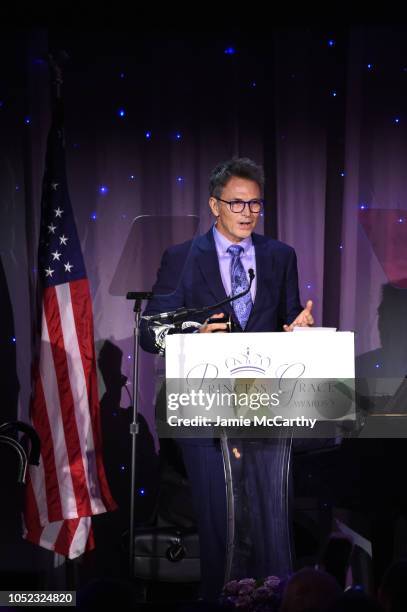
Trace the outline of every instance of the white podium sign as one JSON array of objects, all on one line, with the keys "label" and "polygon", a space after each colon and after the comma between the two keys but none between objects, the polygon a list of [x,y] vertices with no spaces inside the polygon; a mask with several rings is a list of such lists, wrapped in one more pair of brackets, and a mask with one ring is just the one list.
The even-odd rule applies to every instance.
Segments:
[{"label": "white podium sign", "polygon": [[282,427],[315,433],[322,422],[326,430],[317,437],[324,437],[328,425],[355,421],[354,379],[355,371],[353,332],[311,331],[300,333],[241,333],[183,334],[166,336],[166,416],[163,436],[167,434],[166,427],[181,429],[198,427],[209,435],[218,435],[215,430],[224,427],[248,428],[251,436],[263,436]]},{"label": "white podium sign", "polygon": [[348,379],[354,378],[354,332],[310,331],[304,332],[279,332],[245,333],[179,334],[166,337],[166,378],[199,378],[206,368],[207,377],[216,373],[216,378],[280,378],[285,371],[285,377],[292,378],[296,377],[319,379],[329,378]]}]

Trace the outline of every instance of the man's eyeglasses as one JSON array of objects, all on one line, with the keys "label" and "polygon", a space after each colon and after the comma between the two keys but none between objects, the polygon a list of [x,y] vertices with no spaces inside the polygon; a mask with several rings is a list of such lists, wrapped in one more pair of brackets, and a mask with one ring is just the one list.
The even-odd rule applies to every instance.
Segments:
[{"label": "man's eyeglasses", "polygon": [[253,199],[248,201],[240,200],[236,199],[236,200],[227,201],[220,198],[216,198],[217,200],[225,203],[229,205],[231,212],[236,213],[240,213],[244,211],[246,204],[249,208],[250,212],[255,213],[259,213],[262,211],[264,204],[264,199]]}]

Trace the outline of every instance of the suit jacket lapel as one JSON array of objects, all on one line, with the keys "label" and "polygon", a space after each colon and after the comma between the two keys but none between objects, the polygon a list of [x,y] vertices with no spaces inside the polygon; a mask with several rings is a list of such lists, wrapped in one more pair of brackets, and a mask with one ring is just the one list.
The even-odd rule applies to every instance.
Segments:
[{"label": "suit jacket lapel", "polygon": [[253,234],[252,238],[255,249],[256,267],[256,294],[254,304],[247,325],[249,326],[252,319],[262,308],[269,299],[269,283],[273,270],[273,258],[269,248],[268,247],[268,240],[262,236],[257,234]]},{"label": "suit jacket lapel", "polygon": [[[215,243],[212,229],[199,239],[197,245],[200,252],[197,260],[209,290],[213,296],[215,302],[219,302],[227,298],[221,276]],[[228,304],[221,308],[224,309],[231,313],[231,306]]]}]

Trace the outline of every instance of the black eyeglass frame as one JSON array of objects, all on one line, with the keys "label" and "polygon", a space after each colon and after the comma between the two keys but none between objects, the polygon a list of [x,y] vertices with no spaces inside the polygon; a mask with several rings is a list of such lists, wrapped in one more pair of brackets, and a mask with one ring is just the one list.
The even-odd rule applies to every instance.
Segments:
[{"label": "black eyeglass frame", "polygon": [[[258,198],[247,201],[241,200],[235,200],[227,201],[215,196],[211,196],[217,200],[222,202],[228,204],[231,211],[232,212],[237,214],[243,212],[247,204],[248,205],[250,212],[254,214],[258,214],[261,213],[264,207],[264,199]],[[241,210],[233,210],[231,205],[236,205],[238,204],[242,205]],[[258,210],[253,210],[251,206],[255,204],[259,204],[260,206]]]}]

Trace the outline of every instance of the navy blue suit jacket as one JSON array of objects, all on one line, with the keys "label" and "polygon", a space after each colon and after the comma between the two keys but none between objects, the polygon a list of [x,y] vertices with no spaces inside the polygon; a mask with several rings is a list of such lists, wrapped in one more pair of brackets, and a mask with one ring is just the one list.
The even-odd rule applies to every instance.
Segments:
[{"label": "navy blue suit jacket", "polygon": [[[175,310],[180,307],[198,308],[219,302],[227,297],[222,282],[212,228],[209,232],[193,240],[170,248],[164,253],[153,290],[154,296],[143,313],[147,315]],[[284,324],[292,322],[302,309],[299,297],[296,254],[293,248],[279,241],[257,234],[251,234],[255,250],[257,286],[254,304],[245,329],[246,332],[281,331]],[[150,352],[158,352],[144,322],[141,328],[141,347]],[[233,314],[233,309],[231,303],[203,315],[190,318],[202,322],[210,315],[221,310]]]}]

